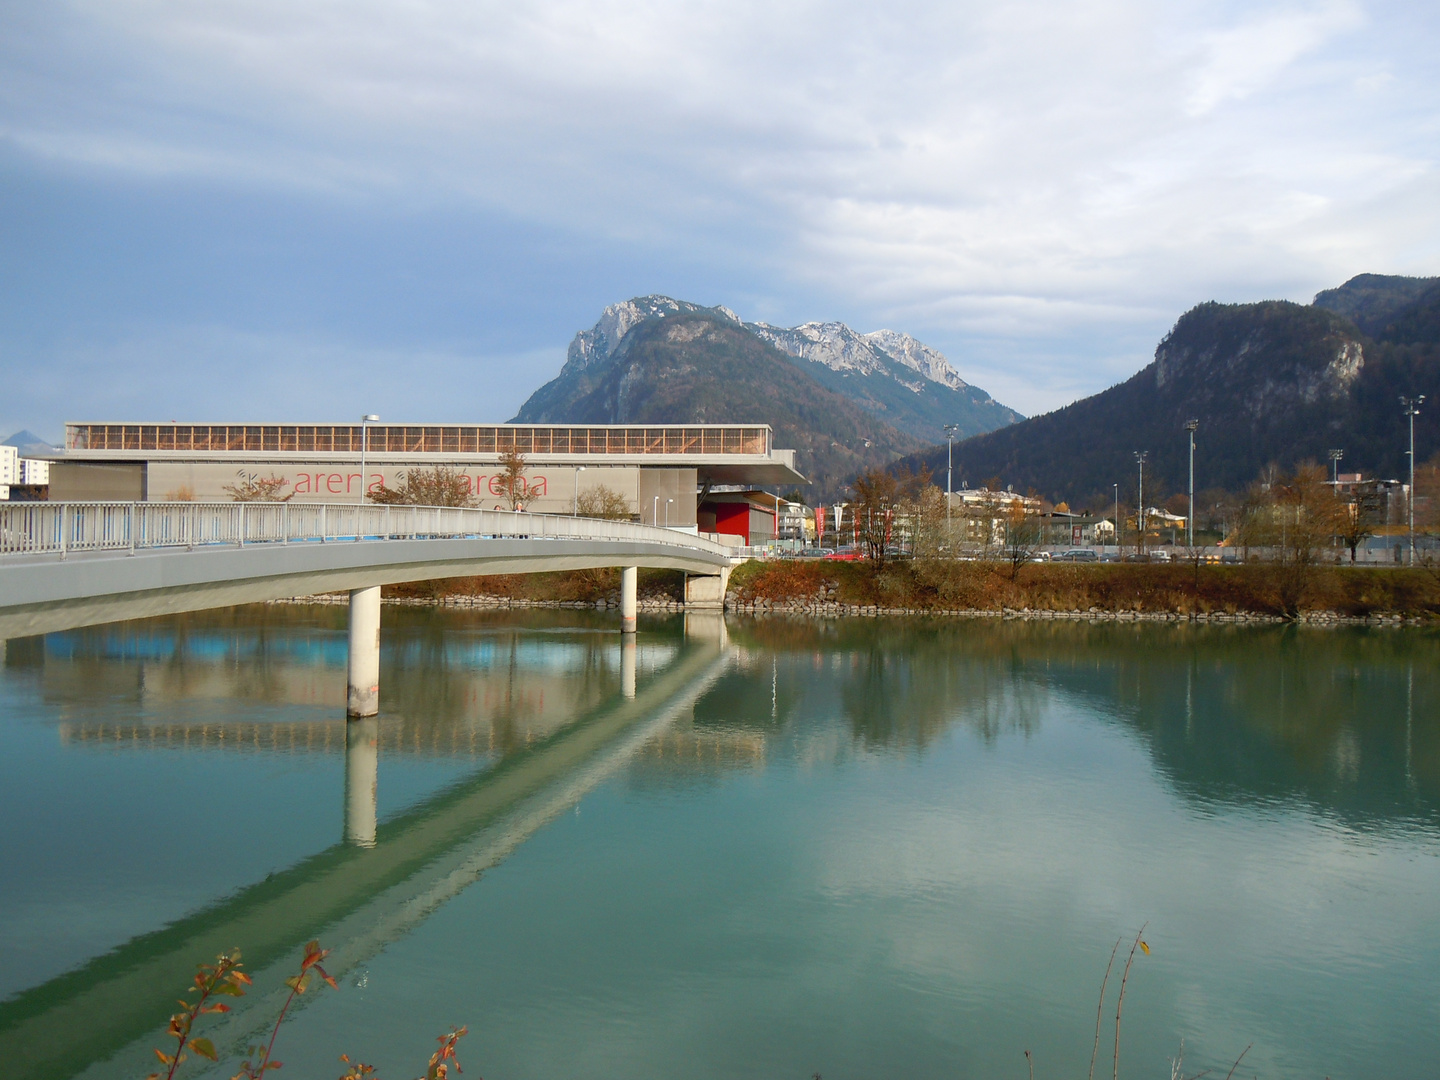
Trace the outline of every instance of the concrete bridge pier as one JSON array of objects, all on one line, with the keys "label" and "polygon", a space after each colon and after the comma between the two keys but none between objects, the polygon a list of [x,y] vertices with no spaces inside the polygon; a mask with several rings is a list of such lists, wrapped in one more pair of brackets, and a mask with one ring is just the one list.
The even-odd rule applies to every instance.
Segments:
[{"label": "concrete bridge pier", "polygon": [[633,700],[636,695],[636,672],[637,650],[636,639],[633,634],[627,634],[622,638],[621,653],[621,673],[622,695],[627,700]]},{"label": "concrete bridge pier", "polygon": [[621,631],[625,634],[634,634],[636,630],[638,567],[629,566],[622,569],[621,580]]},{"label": "concrete bridge pier", "polygon": [[687,574],[685,585],[685,602],[687,610],[700,610],[723,611],[724,600],[731,571],[731,567],[723,567],[714,575]]},{"label": "concrete bridge pier", "polygon": [[345,771],[344,837],[346,843],[361,847],[374,847],[376,842],[378,763],[378,717],[349,718],[346,725]]},{"label": "concrete bridge pier", "polygon": [[377,586],[349,591],[349,610],[347,713],[349,717],[368,717],[378,714],[378,690],[380,659],[380,633],[381,589]]}]

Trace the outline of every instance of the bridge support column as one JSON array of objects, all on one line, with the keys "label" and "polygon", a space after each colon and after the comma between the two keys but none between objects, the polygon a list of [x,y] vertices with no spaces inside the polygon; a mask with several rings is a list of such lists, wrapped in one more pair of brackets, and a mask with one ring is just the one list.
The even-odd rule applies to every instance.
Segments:
[{"label": "bridge support column", "polygon": [[362,847],[374,847],[376,842],[378,759],[378,718],[372,716],[348,719],[346,726],[345,771],[344,838],[346,843]]},{"label": "bridge support column", "polygon": [[350,591],[349,609],[347,713],[349,717],[375,716],[378,711],[378,690],[380,659],[380,631],[381,589],[377,586]]},{"label": "bridge support column", "polygon": [[638,567],[622,567],[621,582],[621,633],[630,634],[636,633]]},{"label": "bridge support column", "polygon": [[627,700],[633,700],[636,695],[636,672],[637,650],[636,639],[633,634],[625,634],[622,640],[621,649],[621,677],[622,695]]},{"label": "bridge support column", "polygon": [[731,571],[731,567],[724,567],[715,575],[687,575],[685,585],[685,602],[687,610],[702,610],[723,611],[724,600]]}]

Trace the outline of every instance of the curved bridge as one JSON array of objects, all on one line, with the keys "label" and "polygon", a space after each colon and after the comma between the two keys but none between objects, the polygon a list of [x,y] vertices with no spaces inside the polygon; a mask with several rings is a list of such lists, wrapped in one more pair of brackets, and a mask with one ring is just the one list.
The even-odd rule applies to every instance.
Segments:
[{"label": "curved bridge", "polygon": [[33,635],[118,620],[259,602],[310,592],[350,591],[350,715],[372,715],[378,707],[379,606],[381,585],[457,576],[622,567],[621,630],[634,632],[638,566],[687,571],[687,605],[719,610],[732,562],[728,547],[691,534],[626,522],[462,508],[284,503],[181,503],[32,503],[0,508],[0,638]]}]

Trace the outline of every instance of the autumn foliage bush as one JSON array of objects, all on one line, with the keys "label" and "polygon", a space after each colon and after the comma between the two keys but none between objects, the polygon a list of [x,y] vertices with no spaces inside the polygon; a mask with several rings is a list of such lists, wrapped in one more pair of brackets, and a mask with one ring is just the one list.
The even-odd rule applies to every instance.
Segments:
[{"label": "autumn foliage bush", "polygon": [[[1286,582],[1274,567],[1262,564],[1234,566],[1174,564],[1027,564],[1012,582],[1007,566],[975,561],[922,560],[885,563],[779,560],[744,564],[732,574],[731,589],[742,600],[797,601],[825,595],[840,603],[926,610],[986,610],[1019,609],[1069,611],[1215,613],[1286,614],[1290,599]],[[1316,567],[1298,603],[1299,611],[1327,611],[1361,617],[1381,611],[1440,616],[1440,580],[1421,569]]]}]

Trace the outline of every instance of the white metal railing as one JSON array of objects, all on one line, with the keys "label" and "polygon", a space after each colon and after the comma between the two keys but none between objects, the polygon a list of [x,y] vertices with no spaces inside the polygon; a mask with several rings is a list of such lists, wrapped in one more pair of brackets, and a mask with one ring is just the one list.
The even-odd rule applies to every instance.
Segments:
[{"label": "white metal railing", "polygon": [[71,552],[129,552],[160,548],[194,548],[206,546],[449,538],[494,538],[628,540],[665,544],[728,556],[730,548],[695,535],[623,521],[466,508],[346,504],[150,502],[138,503],[58,503],[34,502],[0,506],[0,555],[53,554],[63,558]]}]

